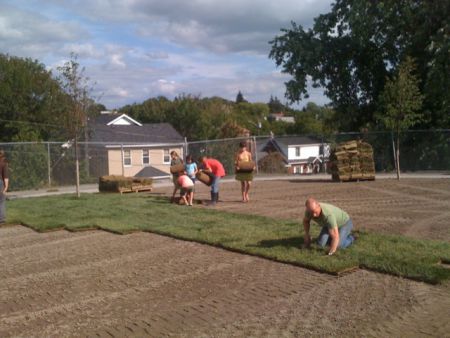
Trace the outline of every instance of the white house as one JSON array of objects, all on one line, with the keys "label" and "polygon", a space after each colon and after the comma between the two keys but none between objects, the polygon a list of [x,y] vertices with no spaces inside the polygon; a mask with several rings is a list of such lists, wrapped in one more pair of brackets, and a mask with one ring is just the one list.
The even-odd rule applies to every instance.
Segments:
[{"label": "white house", "polygon": [[289,173],[294,174],[308,174],[317,173],[325,169],[330,155],[330,145],[319,139],[313,137],[297,136],[287,136],[285,137],[276,137],[269,139],[263,149],[266,152],[271,152],[275,151],[279,152],[282,156]]}]

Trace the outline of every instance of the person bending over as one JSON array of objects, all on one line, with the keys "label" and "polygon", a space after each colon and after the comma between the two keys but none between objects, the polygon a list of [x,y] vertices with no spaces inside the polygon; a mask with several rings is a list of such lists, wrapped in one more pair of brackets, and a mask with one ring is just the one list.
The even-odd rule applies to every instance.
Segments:
[{"label": "person bending over", "polygon": [[219,190],[220,182],[221,178],[225,176],[225,170],[222,164],[217,160],[213,158],[210,158],[206,156],[202,156],[199,160],[203,167],[203,171],[207,172],[212,178],[211,191],[211,205],[215,205],[219,199]]},{"label": "person bending over", "polygon": [[313,198],[308,198],[305,203],[306,208],[304,216],[303,223],[305,233],[304,242],[305,247],[309,247],[311,243],[311,238],[309,233],[310,227],[310,222],[313,221],[322,227],[317,243],[322,247],[329,245],[328,255],[332,255],[336,252],[338,248],[345,248],[349,246],[354,242],[354,238],[351,232],[353,225],[352,221],[347,213],[341,209],[331,204],[319,202]]}]

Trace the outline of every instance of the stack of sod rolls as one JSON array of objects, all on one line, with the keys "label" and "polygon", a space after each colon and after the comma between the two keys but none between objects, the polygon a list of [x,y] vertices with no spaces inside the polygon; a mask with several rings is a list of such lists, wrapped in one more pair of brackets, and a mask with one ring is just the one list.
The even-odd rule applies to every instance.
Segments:
[{"label": "stack of sod rolls", "polygon": [[370,144],[360,141],[354,140],[338,144],[332,152],[330,157],[332,178],[337,181],[373,180],[375,179],[375,169],[373,157],[373,150]]},{"label": "stack of sod rolls", "polygon": [[149,178],[127,177],[116,175],[112,175],[108,176],[101,176],[99,179],[99,192],[130,192],[134,191],[135,192],[147,190],[146,191],[153,189],[152,188],[153,179]]}]

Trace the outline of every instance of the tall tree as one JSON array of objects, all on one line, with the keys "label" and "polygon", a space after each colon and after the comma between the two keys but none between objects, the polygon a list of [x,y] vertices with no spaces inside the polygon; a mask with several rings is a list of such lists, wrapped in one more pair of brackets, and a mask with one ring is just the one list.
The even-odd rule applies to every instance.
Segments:
[{"label": "tall tree", "polygon": [[276,37],[270,42],[272,47],[269,55],[285,73],[291,74],[293,78],[286,83],[286,97],[292,101],[298,101],[308,96],[308,85],[324,88],[326,95],[331,99],[341,130],[354,130],[375,125],[375,114],[379,97],[385,86],[386,77],[395,73],[401,60],[408,56],[414,57],[417,64],[417,75],[420,81],[420,89],[424,96],[424,107],[429,117],[423,127],[432,126],[440,126],[441,121],[448,121],[450,72],[449,71],[449,28],[450,2],[443,0],[430,1],[426,0],[382,0],[378,1],[366,0],[336,0],[329,13],[317,17],[311,30],[292,23],[291,29],[282,29],[282,35]]},{"label": "tall tree", "polygon": [[69,139],[74,141],[76,178],[76,191],[77,197],[80,197],[80,172],[78,143],[84,132],[87,125],[89,105],[94,101],[89,96],[92,90],[89,86],[89,78],[84,75],[84,70],[77,61],[77,56],[71,53],[71,59],[58,68],[61,75],[59,79],[62,87],[66,94],[65,114],[63,116],[64,128]]},{"label": "tall tree", "polygon": [[[58,138],[59,128],[57,121],[60,102],[62,94],[59,84],[52,76],[51,72],[47,70],[44,65],[35,60],[27,59],[1,54],[0,55],[0,128],[2,131],[0,135],[0,140],[6,142],[19,138],[23,141],[39,141]],[[33,133],[27,132],[33,128]],[[29,138],[24,140],[25,135]]]},{"label": "tall tree", "polygon": [[336,130],[333,125],[332,120],[333,114],[333,110],[327,107],[322,107],[315,104],[315,103],[310,102],[300,111],[295,113],[295,123],[288,126],[287,131],[291,134],[310,134],[324,136],[329,135]]},{"label": "tall tree", "polygon": [[236,101],[235,102],[239,104],[240,103],[248,102],[244,99],[243,93],[242,95],[241,91],[239,91],[236,97]]},{"label": "tall tree", "polygon": [[283,114],[286,110],[286,108],[276,96],[274,97],[271,95],[268,105],[270,113],[278,113],[283,112]]},{"label": "tall tree", "polygon": [[379,118],[385,126],[396,133],[396,161],[397,179],[400,179],[400,132],[413,126],[423,119],[423,114],[418,111],[422,105],[423,98],[420,92],[417,78],[414,74],[415,67],[412,58],[406,58],[406,60],[400,64],[397,74],[391,79],[387,79],[386,85],[384,90],[380,97],[380,105],[384,111],[379,116]]}]

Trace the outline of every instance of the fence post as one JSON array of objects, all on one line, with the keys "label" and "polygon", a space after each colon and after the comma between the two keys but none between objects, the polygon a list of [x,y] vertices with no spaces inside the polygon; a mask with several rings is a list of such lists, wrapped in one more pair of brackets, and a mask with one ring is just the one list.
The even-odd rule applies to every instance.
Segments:
[{"label": "fence post", "polygon": [[51,165],[50,148],[50,144],[51,143],[47,142],[47,152],[48,156],[47,160],[48,170],[48,186],[51,187]]},{"label": "fence post", "polygon": [[321,135],[321,140],[322,156],[322,160],[321,171],[325,173],[326,172],[325,163],[325,151],[324,144],[323,135]]},{"label": "fence post", "polygon": [[254,136],[253,135],[254,151],[255,155],[256,169],[256,174],[260,173],[259,172],[258,158],[258,154],[256,141],[256,137]]},{"label": "fence post", "polygon": [[397,172],[397,167],[396,150],[395,145],[393,132],[391,131],[392,148],[393,150],[394,166],[394,168]]},{"label": "fence post", "polygon": [[184,156],[182,157],[187,158],[185,157],[189,154],[188,149],[189,151],[188,146],[187,137],[185,137],[184,140],[184,146],[185,150],[184,148],[185,153],[183,154]]}]

